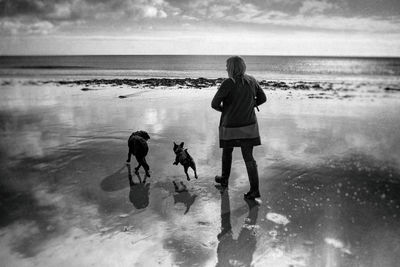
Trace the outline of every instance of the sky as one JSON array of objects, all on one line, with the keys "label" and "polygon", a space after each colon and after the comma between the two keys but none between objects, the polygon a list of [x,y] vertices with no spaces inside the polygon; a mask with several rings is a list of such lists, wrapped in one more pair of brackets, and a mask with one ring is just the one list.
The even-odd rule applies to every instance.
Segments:
[{"label": "sky", "polygon": [[0,55],[26,55],[137,54],[158,54],[279,55],[373,56],[393,56],[400,57],[400,0],[395,0],[0,0]]}]

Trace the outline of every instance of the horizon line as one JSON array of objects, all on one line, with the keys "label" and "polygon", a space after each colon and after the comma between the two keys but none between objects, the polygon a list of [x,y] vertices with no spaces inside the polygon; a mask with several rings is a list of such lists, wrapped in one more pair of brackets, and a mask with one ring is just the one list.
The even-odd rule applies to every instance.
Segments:
[{"label": "horizon line", "polygon": [[400,60],[400,56],[390,56],[368,55],[282,55],[254,54],[25,54],[27,55],[21,54],[12,54],[6,55],[8,54],[2,55],[0,53],[0,57],[65,57],[72,56],[70,57],[89,56],[233,56],[237,55],[245,57],[315,57],[338,58],[399,58]]}]

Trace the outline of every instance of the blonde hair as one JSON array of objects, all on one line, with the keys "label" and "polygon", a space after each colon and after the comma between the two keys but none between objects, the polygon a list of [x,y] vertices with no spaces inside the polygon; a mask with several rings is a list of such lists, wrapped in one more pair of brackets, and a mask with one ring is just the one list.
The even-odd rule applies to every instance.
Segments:
[{"label": "blonde hair", "polygon": [[227,59],[227,70],[229,78],[235,79],[237,77],[242,77],[245,73],[246,69],[246,65],[244,59],[239,56],[233,56]]}]

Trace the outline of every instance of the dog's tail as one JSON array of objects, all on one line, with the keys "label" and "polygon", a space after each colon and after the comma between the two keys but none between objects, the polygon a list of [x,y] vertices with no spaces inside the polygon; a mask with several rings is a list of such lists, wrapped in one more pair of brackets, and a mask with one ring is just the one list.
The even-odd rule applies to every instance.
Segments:
[{"label": "dog's tail", "polygon": [[135,133],[132,133],[128,139],[128,146],[133,136],[135,136]]}]

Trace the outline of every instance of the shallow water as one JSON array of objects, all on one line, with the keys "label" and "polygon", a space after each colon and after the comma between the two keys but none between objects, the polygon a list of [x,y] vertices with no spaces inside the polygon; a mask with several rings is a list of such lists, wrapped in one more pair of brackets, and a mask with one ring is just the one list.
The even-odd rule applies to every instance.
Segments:
[{"label": "shallow water", "polygon": [[[373,266],[395,266],[399,260],[400,177],[399,173],[400,153],[399,119],[400,101],[394,98],[357,96],[349,99],[309,99],[300,92],[266,91],[269,101],[257,112],[263,144],[254,151],[260,176],[261,205],[244,201],[242,196],[248,189],[247,173],[239,151],[235,151],[229,190],[220,190],[214,186],[213,177],[220,172],[220,152],[217,131],[219,114],[210,109],[210,102],[215,90],[172,89],[168,90],[100,86],[93,91],[82,91],[76,86],[34,85],[15,83],[1,87],[0,114],[0,200],[0,257],[4,266],[156,266]],[[150,134],[148,162],[151,168],[151,177],[146,180],[142,169],[137,176],[133,171],[136,161],[131,162],[131,170],[125,164],[127,153],[127,140],[131,132],[141,129]],[[199,178],[186,181],[182,166],[172,165],[175,158],[172,148],[174,142],[183,142],[196,162]],[[131,96],[120,100],[119,95]]]}]

